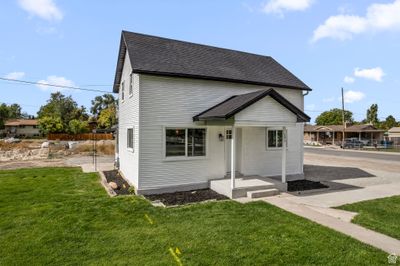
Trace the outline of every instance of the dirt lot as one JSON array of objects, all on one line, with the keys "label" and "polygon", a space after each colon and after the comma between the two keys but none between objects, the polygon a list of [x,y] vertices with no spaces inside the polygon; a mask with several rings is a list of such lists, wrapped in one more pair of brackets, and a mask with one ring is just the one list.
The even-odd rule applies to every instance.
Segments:
[{"label": "dirt lot", "polygon": [[[89,164],[92,162],[93,148],[93,141],[72,142],[52,142],[48,145],[41,145],[47,140],[24,140],[19,143],[6,143],[0,140],[0,169],[12,169],[38,167],[50,167],[73,166],[80,165],[84,163]],[[99,162],[112,163],[115,151],[115,142],[112,140],[101,140],[96,142],[96,154]]]}]

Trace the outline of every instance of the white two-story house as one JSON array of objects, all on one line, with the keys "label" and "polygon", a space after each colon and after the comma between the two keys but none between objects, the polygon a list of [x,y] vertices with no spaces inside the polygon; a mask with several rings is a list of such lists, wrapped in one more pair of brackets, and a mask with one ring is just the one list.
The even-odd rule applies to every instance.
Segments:
[{"label": "white two-story house", "polygon": [[120,172],[135,188],[137,194],[149,194],[208,188],[211,180],[226,180],[227,196],[236,197],[235,192],[243,178],[247,176],[268,177],[279,176],[279,182],[285,185],[287,178],[303,178],[303,126],[311,119],[303,112],[304,104],[304,97],[311,89],[271,57],[124,31],[121,37],[113,91],[119,94],[119,117],[117,154]]}]

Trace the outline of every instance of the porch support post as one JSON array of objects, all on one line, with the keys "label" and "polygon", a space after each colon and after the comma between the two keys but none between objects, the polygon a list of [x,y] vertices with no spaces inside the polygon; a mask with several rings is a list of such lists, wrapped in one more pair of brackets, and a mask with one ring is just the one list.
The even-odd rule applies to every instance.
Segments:
[{"label": "porch support post", "polygon": [[361,132],[359,132],[359,141],[361,141]]},{"label": "porch support post", "polygon": [[333,135],[332,140],[333,143],[331,144],[335,145],[335,131],[333,131]]},{"label": "porch support post", "polygon": [[287,150],[286,152],[287,144],[286,146],[287,138],[287,132],[286,127],[283,127],[282,134],[282,170],[281,174],[282,174],[281,178],[282,183],[286,183],[286,157]]},{"label": "porch support post", "polygon": [[232,130],[231,145],[231,189],[234,189],[235,187],[235,176],[236,168],[235,170],[236,162],[236,153],[235,149],[236,135],[236,130],[235,126],[232,126]]}]

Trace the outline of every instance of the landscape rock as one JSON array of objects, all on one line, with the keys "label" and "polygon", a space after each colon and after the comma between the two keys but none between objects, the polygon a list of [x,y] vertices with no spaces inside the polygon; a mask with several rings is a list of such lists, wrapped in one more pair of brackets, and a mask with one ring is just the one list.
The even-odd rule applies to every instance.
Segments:
[{"label": "landscape rock", "polygon": [[108,183],[111,188],[115,190],[116,189],[118,189],[118,187],[117,183],[113,182],[110,182]]}]

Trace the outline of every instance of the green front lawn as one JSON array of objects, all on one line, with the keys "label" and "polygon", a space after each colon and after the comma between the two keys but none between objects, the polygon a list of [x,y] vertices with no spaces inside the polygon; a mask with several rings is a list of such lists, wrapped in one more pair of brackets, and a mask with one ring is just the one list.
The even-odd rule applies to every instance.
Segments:
[{"label": "green front lawn", "polygon": [[345,210],[356,212],[359,214],[355,217],[352,222],[359,224],[365,227],[384,234],[391,236],[400,240],[400,196],[389,197],[380,199],[365,201],[357,203],[345,205],[337,208]]},{"label": "green front lawn", "polygon": [[[351,238],[262,202],[257,202],[243,205],[232,201],[214,202],[183,207],[166,209],[153,207],[144,199],[134,196],[109,198],[99,183],[99,177],[95,174],[85,174],[76,168],[41,168],[0,172],[0,265],[87,264],[97,265],[112,264],[137,265],[172,265],[176,264],[168,249],[178,247],[182,253],[179,257],[184,265],[258,265],[281,264],[323,264],[362,265],[385,264],[387,261],[385,253],[361,243]],[[144,216],[148,215],[153,224]]]}]

